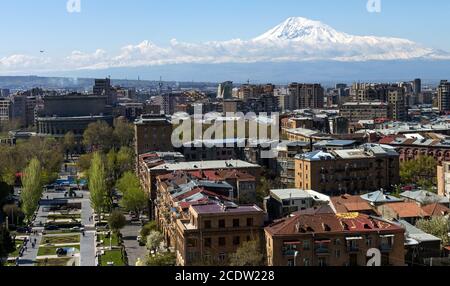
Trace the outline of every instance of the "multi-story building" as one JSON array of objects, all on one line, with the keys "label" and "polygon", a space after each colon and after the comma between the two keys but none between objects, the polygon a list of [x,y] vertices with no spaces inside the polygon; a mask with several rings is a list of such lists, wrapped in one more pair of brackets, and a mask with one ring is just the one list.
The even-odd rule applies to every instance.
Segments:
[{"label": "multi-story building", "polygon": [[328,195],[353,194],[357,194],[364,191],[373,191],[381,189],[392,189],[394,185],[399,184],[399,154],[394,150],[381,145],[369,144],[364,144],[359,149],[343,150],[337,150],[328,152],[318,151],[298,155],[295,162],[296,188],[305,189],[312,189]]},{"label": "multi-story building", "polygon": [[268,266],[366,266],[368,262],[368,249],[377,248],[381,253],[381,266],[405,266],[405,256],[404,241],[405,229],[393,223],[374,217],[357,213],[348,213],[346,214],[299,214],[280,220],[265,228],[267,259]]},{"label": "multi-story building", "polygon": [[113,124],[113,118],[111,108],[106,105],[106,96],[100,96],[73,93],[65,95],[48,95],[43,98],[43,108],[37,112],[36,122],[39,134],[45,136],[52,136],[63,137],[67,132],[71,131],[77,136],[82,136],[89,124],[100,121],[104,121],[111,125]]},{"label": "multi-story building", "polygon": [[210,140],[198,140],[184,143],[182,147],[178,149],[185,157],[189,161],[194,161],[203,160],[207,161],[216,160],[223,160],[244,159],[244,152],[246,145],[246,139],[212,139]]},{"label": "multi-story building", "polygon": [[150,152],[158,151],[159,152],[167,152],[173,150],[173,145],[171,139],[173,128],[172,124],[166,116],[162,115],[141,115],[141,117],[135,121],[135,136],[136,154],[138,155]]},{"label": "multi-story building", "polygon": [[220,99],[230,99],[232,98],[233,82],[229,81],[227,81],[227,82],[220,83],[218,87],[217,98]]},{"label": "multi-story building", "polygon": [[276,150],[278,152],[277,161],[277,172],[276,172],[279,177],[282,184],[286,187],[293,187],[295,184],[295,156],[299,154],[311,151],[311,147],[310,143],[300,141],[296,142],[284,141],[279,144]]},{"label": "multi-story building", "polygon": [[446,162],[442,162],[442,164],[437,166],[437,176],[438,194],[443,197],[450,198],[450,161],[444,161]]},{"label": "multi-story building", "polygon": [[117,104],[117,95],[116,91],[112,88],[111,84],[111,80],[108,78],[104,78],[106,79],[95,79],[95,83],[93,87],[93,94],[97,96],[106,96],[108,106],[109,105],[113,105],[113,106]]},{"label": "multi-story building", "polygon": [[294,109],[305,109],[310,108],[312,109],[323,108],[324,104],[324,90],[320,84],[291,83],[289,86],[289,93],[296,98],[296,105]]},{"label": "multi-story building", "polygon": [[438,105],[439,111],[444,113],[450,111],[450,83],[446,80],[442,80],[438,88]]},{"label": "multi-story building", "polygon": [[0,97],[9,97],[10,95],[10,90],[8,89],[0,89]]},{"label": "multi-story building", "polygon": [[237,91],[237,97],[245,101],[249,99],[250,98],[257,98],[262,95],[265,94],[272,94],[273,96],[274,92],[275,86],[271,84],[261,85],[245,84],[241,86],[240,86],[238,90]]},{"label": "multi-story building", "polygon": [[398,88],[393,88],[389,89],[388,94],[388,103],[390,106],[391,116],[388,117],[392,119],[395,121],[405,121],[407,118],[407,110],[406,105],[405,94],[404,89],[400,88],[396,87]]},{"label": "multi-story building", "polygon": [[416,134],[407,137],[403,135],[393,136],[388,136],[380,140],[379,143],[389,145],[395,148],[398,153],[399,153],[401,162],[420,159],[420,157],[427,156],[433,157],[439,164],[445,161],[450,161],[450,141],[447,139],[442,139],[435,136],[431,133],[426,134],[422,132],[422,135]]},{"label": "multi-story building", "polygon": [[268,197],[264,199],[264,204],[265,210],[268,215],[270,221],[276,220],[290,215],[293,213],[306,210],[310,208],[317,207],[323,205],[328,205],[330,202],[330,197],[324,195],[319,193],[312,190],[294,189],[281,189],[277,190],[270,190]]},{"label": "multi-story building", "polygon": [[251,206],[241,206],[231,203],[219,203],[215,202],[189,206],[189,219],[177,220],[176,233],[177,237],[176,242],[176,255],[177,265],[181,266],[204,265],[227,265],[230,255],[236,252],[239,247],[245,242],[250,241],[258,241],[263,244],[264,211],[255,205]]},{"label": "multi-story building", "polygon": [[422,82],[420,78],[418,78],[414,80],[413,83],[414,95],[419,95],[422,91]]},{"label": "multi-story building", "polygon": [[351,122],[357,122],[363,120],[371,120],[381,118],[389,118],[390,114],[390,109],[388,104],[383,102],[348,102],[341,105],[340,110],[340,116],[347,118]]}]

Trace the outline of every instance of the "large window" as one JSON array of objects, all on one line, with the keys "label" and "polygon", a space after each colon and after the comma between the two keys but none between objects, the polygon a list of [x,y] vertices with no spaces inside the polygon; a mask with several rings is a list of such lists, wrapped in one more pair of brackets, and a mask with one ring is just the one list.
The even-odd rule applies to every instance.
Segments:
[{"label": "large window", "polygon": [[211,229],[211,221],[210,220],[206,220],[205,222],[204,220],[204,228],[207,229]]},{"label": "large window", "polygon": [[240,227],[240,223],[239,219],[233,219],[233,227]]},{"label": "large window", "polygon": [[212,244],[212,239],[210,238],[205,238],[204,241],[204,247],[209,248],[211,248]]}]

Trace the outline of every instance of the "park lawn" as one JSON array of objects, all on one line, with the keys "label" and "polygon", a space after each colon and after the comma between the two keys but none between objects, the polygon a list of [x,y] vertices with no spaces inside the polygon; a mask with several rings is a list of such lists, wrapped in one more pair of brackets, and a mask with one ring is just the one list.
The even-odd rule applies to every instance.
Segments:
[{"label": "park lawn", "polygon": [[80,250],[80,245],[67,245],[69,246],[59,247],[43,247],[41,246],[38,251],[38,255],[36,256],[47,256],[56,255],[56,253],[57,249],[62,248],[75,248],[79,250]]},{"label": "park lawn", "polygon": [[42,267],[56,267],[67,266],[67,263],[73,258],[54,258],[50,259],[44,260],[46,259],[40,259],[36,260],[36,262],[35,266]]},{"label": "park lawn", "polygon": [[[99,234],[97,237],[97,242],[99,242],[103,240],[103,246],[108,247],[109,247],[110,243],[110,238],[106,238],[106,234]],[[111,244],[113,247],[118,246],[119,246],[119,240],[117,234],[112,234],[112,239]]]},{"label": "park lawn", "polygon": [[80,241],[80,235],[78,234],[76,235],[56,236],[45,236],[42,238],[41,245],[52,244],[72,244],[79,243]]},{"label": "park lawn", "polygon": [[124,260],[123,262],[122,257],[121,250],[113,250],[109,251],[105,251],[104,255],[102,255],[100,259],[101,261],[101,266],[108,266],[108,262],[114,262],[114,266],[126,266]]}]

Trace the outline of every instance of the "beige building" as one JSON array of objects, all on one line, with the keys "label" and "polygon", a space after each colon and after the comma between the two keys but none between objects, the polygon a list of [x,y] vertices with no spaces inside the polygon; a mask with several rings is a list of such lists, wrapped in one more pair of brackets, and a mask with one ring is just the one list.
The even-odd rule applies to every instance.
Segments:
[{"label": "beige building", "polygon": [[330,195],[351,194],[358,194],[364,191],[375,191],[382,188],[389,190],[400,182],[399,175],[399,155],[395,150],[380,145],[372,144],[365,144],[358,149],[346,150],[337,150],[328,152],[318,151],[303,154],[296,156],[295,167],[295,182],[296,188],[305,189],[312,189],[324,194]]},{"label": "beige building", "polygon": [[437,175],[438,191],[438,195],[446,197],[450,197],[450,162],[446,161],[441,163],[443,164],[442,165],[438,165],[437,168]]},{"label": "beige building", "polygon": [[264,214],[263,210],[256,206],[240,206],[230,203],[207,203],[203,204],[193,205],[189,207],[189,218],[177,220],[176,231],[177,238],[176,243],[176,253],[177,265],[181,266],[208,265],[227,265],[231,254],[235,253],[240,246],[245,242],[250,241],[263,241]]},{"label": "beige building", "polygon": [[340,116],[347,118],[351,122],[357,122],[363,120],[371,120],[381,118],[390,118],[390,109],[388,104],[383,102],[348,102],[341,105],[340,110]]}]

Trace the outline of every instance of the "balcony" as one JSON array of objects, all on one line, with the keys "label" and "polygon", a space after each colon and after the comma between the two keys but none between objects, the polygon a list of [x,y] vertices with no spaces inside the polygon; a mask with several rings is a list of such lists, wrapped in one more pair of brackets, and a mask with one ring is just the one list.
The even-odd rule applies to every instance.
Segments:
[{"label": "balcony", "polygon": [[328,247],[319,247],[315,248],[315,253],[318,255],[329,255],[330,253],[330,251]]},{"label": "balcony", "polygon": [[294,257],[296,252],[296,250],[291,249],[290,249],[283,250],[283,256],[288,257]]},{"label": "balcony", "polygon": [[380,251],[385,253],[387,252],[391,252],[393,248],[392,244],[384,243],[382,245],[381,243],[379,250],[380,248]]}]

